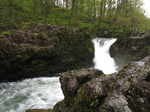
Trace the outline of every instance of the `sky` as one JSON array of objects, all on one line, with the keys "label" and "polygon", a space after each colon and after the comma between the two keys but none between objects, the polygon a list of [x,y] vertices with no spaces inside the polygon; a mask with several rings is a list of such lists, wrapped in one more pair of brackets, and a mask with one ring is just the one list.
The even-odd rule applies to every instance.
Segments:
[{"label": "sky", "polygon": [[148,17],[150,17],[150,0],[142,0],[144,3],[144,8],[146,11]]}]

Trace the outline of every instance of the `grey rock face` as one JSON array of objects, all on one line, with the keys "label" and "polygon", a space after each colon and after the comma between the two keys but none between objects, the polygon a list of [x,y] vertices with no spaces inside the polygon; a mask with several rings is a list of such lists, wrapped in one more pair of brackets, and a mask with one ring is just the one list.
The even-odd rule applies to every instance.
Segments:
[{"label": "grey rock face", "polygon": [[84,69],[67,72],[60,74],[61,76],[60,80],[63,92],[65,96],[65,99],[54,106],[53,112],[107,112],[148,112],[150,109],[150,76],[150,55],[142,60],[135,62],[130,63],[123,68],[122,70],[117,73],[112,74],[108,75],[104,75],[101,71],[93,69]]},{"label": "grey rock face", "polygon": [[116,42],[110,47],[110,52],[111,58],[112,56],[115,60],[115,61],[120,68],[117,69],[121,70],[123,67],[123,66],[127,64],[132,61],[138,61],[149,55],[150,55],[150,36],[142,38],[118,38]]}]

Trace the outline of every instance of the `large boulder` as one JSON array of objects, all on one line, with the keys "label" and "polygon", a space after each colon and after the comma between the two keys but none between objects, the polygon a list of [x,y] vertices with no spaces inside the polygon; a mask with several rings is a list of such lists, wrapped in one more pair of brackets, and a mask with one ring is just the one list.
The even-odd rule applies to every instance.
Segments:
[{"label": "large boulder", "polygon": [[93,69],[84,69],[78,70],[62,73],[60,74],[61,76],[60,80],[62,89],[65,97],[64,100],[58,103],[54,106],[53,112],[148,112],[150,109],[150,76],[150,56],[149,56],[140,61],[130,63],[117,73],[112,74],[108,75],[104,75],[101,71]]},{"label": "large boulder", "polygon": [[111,57],[113,57],[114,58],[116,62],[119,67],[118,70],[122,69],[123,66],[131,61],[137,61],[142,59],[146,56],[150,55],[150,36],[146,36],[148,37],[141,37],[125,38],[118,38],[116,42],[110,47],[110,53]]},{"label": "large boulder", "polygon": [[[71,100],[75,98],[73,97],[77,95],[77,92],[80,87],[81,89],[82,87],[82,86],[91,80],[100,77],[98,76],[103,74],[103,72],[102,71],[89,69],[83,69],[79,70],[74,70],[69,72],[61,73],[60,76],[61,76],[60,78],[61,86],[63,93],[65,97],[65,104],[68,105],[72,105],[73,101],[72,103],[73,100]],[[93,96],[91,95],[91,97],[95,97]],[[96,88],[96,83],[95,86]],[[92,86],[91,89],[92,91]]]},{"label": "large boulder", "polygon": [[77,69],[79,68],[86,67],[92,64],[92,59],[94,54],[93,45],[90,35],[88,34],[84,31],[76,29],[73,29],[61,26],[54,26],[47,24],[39,24],[35,29],[31,30],[20,31],[16,30],[12,30],[8,32],[4,32],[0,36],[0,82],[3,81],[14,81],[26,78],[28,78],[46,76],[53,76],[53,74],[66,71],[67,70]]}]

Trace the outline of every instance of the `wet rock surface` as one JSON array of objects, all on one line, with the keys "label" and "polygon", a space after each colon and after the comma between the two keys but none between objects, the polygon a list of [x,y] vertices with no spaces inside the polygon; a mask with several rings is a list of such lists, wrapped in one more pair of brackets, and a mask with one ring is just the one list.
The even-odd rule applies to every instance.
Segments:
[{"label": "wet rock surface", "polygon": [[115,73],[108,75],[104,75],[101,71],[93,69],[84,69],[68,72],[62,73],[61,76],[60,80],[62,89],[65,97],[64,100],[56,104],[53,110],[53,112],[149,112],[150,108],[150,75],[150,55],[142,60],[135,62],[130,63],[117,73]]},{"label": "wet rock surface", "polygon": [[146,56],[150,55],[150,36],[146,36],[144,37],[127,38],[118,38],[116,42],[110,47],[110,52],[111,58],[112,56],[115,60],[117,64],[117,65],[121,66],[120,67],[119,71],[123,66],[131,61],[137,61],[142,59]]}]

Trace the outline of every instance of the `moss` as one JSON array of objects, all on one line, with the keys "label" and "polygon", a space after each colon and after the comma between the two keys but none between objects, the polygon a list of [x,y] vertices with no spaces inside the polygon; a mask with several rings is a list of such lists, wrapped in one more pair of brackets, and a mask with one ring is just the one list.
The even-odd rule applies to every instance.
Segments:
[{"label": "moss", "polygon": [[99,74],[100,76],[100,78],[102,78],[106,76],[105,74]]},{"label": "moss", "polygon": [[95,98],[93,98],[93,94],[91,89],[89,88],[87,83],[85,84],[84,84],[82,88],[78,91],[75,101],[72,105],[72,107],[70,109],[71,112],[77,112],[75,111],[80,112],[94,112],[98,109],[96,108],[99,104],[99,100]]},{"label": "moss", "polygon": [[121,78],[122,77],[118,74],[117,73],[116,78],[117,80]]},{"label": "moss", "polygon": [[3,31],[2,33],[1,31],[0,37],[4,36],[11,35],[11,32],[9,31]]},{"label": "moss", "polygon": [[94,53],[94,51],[93,47],[89,47],[88,50],[91,52],[89,53]]},{"label": "moss", "polygon": [[110,86],[111,89],[113,87],[115,83],[111,83]]},{"label": "moss", "polygon": [[44,39],[48,37],[47,34],[42,32],[41,34],[40,32],[41,38],[42,39]]},{"label": "moss", "polygon": [[37,37],[39,34],[40,33],[32,33],[34,34],[32,35]]},{"label": "moss", "polygon": [[100,104],[98,99],[95,100],[90,103],[90,107],[93,107],[91,108],[96,107]]}]

